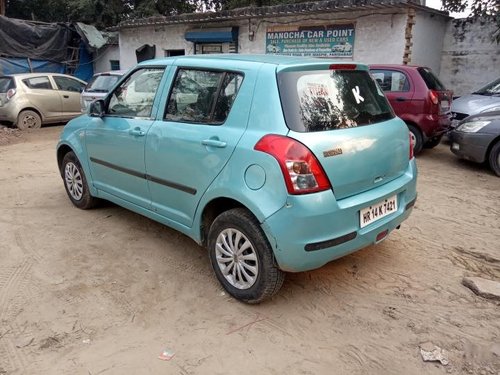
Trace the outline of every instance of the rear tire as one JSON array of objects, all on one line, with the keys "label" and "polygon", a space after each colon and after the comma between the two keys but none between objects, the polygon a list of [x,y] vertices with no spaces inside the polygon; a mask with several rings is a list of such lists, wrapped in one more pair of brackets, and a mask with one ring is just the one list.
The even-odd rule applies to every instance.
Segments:
[{"label": "rear tire", "polygon": [[39,114],[31,110],[25,110],[21,112],[20,112],[17,119],[16,125],[18,129],[22,130],[35,129],[39,129],[41,126],[41,118]]},{"label": "rear tire", "polygon": [[435,147],[440,144],[442,137],[443,136],[438,136],[430,139],[425,143],[424,147],[428,149],[431,149]]},{"label": "rear tire", "polygon": [[208,250],[211,263],[217,278],[227,292],[235,298],[241,301],[252,304],[258,303],[276,294],[282,286],[285,275],[277,266],[275,262],[272,249],[257,220],[249,211],[243,208],[235,208],[227,211],[219,215],[211,225],[208,237]]},{"label": "rear tire", "polygon": [[500,177],[500,141],[497,141],[490,151],[488,159],[489,159],[489,163],[490,167],[496,175]]},{"label": "rear tire", "polygon": [[421,152],[423,145],[423,139],[422,135],[420,131],[416,126],[410,125],[407,124],[409,130],[411,134],[414,145],[413,151],[415,156],[416,155]]},{"label": "rear tire", "polygon": [[81,165],[75,154],[72,152],[68,152],[63,158],[61,170],[65,188],[69,198],[75,206],[81,209],[89,209],[94,207],[97,203],[98,199],[90,195],[88,185],[85,174]]}]

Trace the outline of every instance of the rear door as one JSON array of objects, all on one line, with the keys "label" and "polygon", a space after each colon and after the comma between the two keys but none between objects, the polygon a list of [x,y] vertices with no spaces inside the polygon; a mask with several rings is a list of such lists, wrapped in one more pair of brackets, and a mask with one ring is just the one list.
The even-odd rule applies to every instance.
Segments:
[{"label": "rear door", "polygon": [[411,83],[410,77],[403,71],[392,69],[371,69],[371,74],[381,87],[395,112],[397,116],[404,118],[405,114],[412,113],[413,110],[412,105],[412,100],[414,96],[414,87]]},{"label": "rear door", "polygon": [[285,71],[279,73],[280,93],[287,123],[290,130],[289,136],[300,141],[313,152],[325,171],[331,183],[337,199],[345,198],[376,187],[400,176],[407,170],[409,161],[409,141],[408,130],[405,124],[395,117],[383,93],[375,83],[366,70],[343,69],[343,64],[340,69]]},{"label": "rear door", "polygon": [[23,84],[27,87],[25,94],[29,103],[42,113],[44,119],[52,120],[54,121],[61,118],[62,106],[62,102],[59,94],[55,87],[46,74],[38,76],[26,78],[22,80]]},{"label": "rear door", "polygon": [[[195,211],[200,199],[210,184],[225,166],[244,131],[247,124],[253,85],[251,83],[254,78],[239,72],[188,68],[180,68],[176,73],[171,91],[169,95],[163,120],[155,122],[148,135],[146,147],[146,162],[149,188],[152,196],[152,208],[161,215],[186,226],[191,226]],[[243,96],[245,100],[237,100]]]}]

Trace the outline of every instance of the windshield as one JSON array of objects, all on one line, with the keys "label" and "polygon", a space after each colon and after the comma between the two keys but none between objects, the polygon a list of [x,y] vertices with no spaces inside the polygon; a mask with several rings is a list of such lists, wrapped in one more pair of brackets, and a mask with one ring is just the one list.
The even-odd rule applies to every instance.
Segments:
[{"label": "windshield", "polygon": [[373,80],[367,71],[357,70],[324,70],[318,71],[285,72],[278,75],[279,89],[287,126],[294,131],[305,132],[314,132],[363,126],[387,120],[394,117],[392,110],[383,93]]},{"label": "windshield", "polygon": [[418,71],[426,84],[429,90],[444,91],[447,89],[445,87],[429,68],[418,68]]},{"label": "windshield", "polygon": [[0,93],[5,93],[10,89],[15,87],[14,82],[14,80],[10,77],[0,77]]},{"label": "windshield", "polygon": [[491,96],[496,95],[500,95],[500,78],[496,80],[495,80],[479,90],[473,93],[475,94]]},{"label": "windshield", "polygon": [[113,86],[120,78],[122,76],[114,75],[97,75],[99,76],[94,76],[87,86],[85,91],[90,92],[108,92]]}]

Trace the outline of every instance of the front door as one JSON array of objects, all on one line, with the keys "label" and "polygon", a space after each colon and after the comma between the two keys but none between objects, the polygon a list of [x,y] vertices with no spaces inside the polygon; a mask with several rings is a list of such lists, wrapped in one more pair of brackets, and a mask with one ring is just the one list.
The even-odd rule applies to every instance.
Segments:
[{"label": "front door", "polygon": [[86,144],[89,157],[92,179],[96,188],[136,205],[146,208],[150,208],[150,194],[148,189],[145,171],[144,150],[146,136],[154,120],[156,114],[158,97],[157,92],[165,68],[148,68],[135,70],[121,85],[114,90],[108,98],[104,116],[92,118],[86,132]]}]

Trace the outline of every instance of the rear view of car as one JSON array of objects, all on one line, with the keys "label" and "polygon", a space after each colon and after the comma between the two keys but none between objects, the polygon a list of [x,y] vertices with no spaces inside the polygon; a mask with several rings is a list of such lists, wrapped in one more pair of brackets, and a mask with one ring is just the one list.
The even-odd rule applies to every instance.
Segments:
[{"label": "rear view of car", "polygon": [[81,98],[81,107],[82,113],[86,111],[90,102],[97,99],[101,99],[105,97],[109,91],[123,75],[125,71],[117,70],[118,71],[113,71],[95,74],[89,82],[82,93]]},{"label": "rear view of car", "polygon": [[426,67],[395,65],[371,65],[370,70],[372,75],[383,89],[397,116],[401,118],[407,125],[412,135],[415,154],[419,153],[423,147],[432,148],[439,144],[443,135],[449,130],[451,122],[451,115],[450,108],[452,101],[452,92],[445,87],[431,70]]},{"label": "rear view of car", "polygon": [[[335,64],[326,60],[280,56],[230,56],[188,57],[144,62],[130,72],[110,93],[106,100],[98,100],[90,104],[89,112],[68,124],[58,146],[58,162],[68,195],[75,206],[86,209],[94,206],[96,198],[104,198],[179,230],[207,248],[214,273],[227,292],[238,299],[250,303],[258,303],[278,292],[287,272],[298,272],[316,269],[335,259],[381,241],[409,216],[416,199],[417,170],[408,128],[393,112],[383,93],[371,77],[366,66],[355,64]],[[148,100],[139,102],[135,93]]]}]

